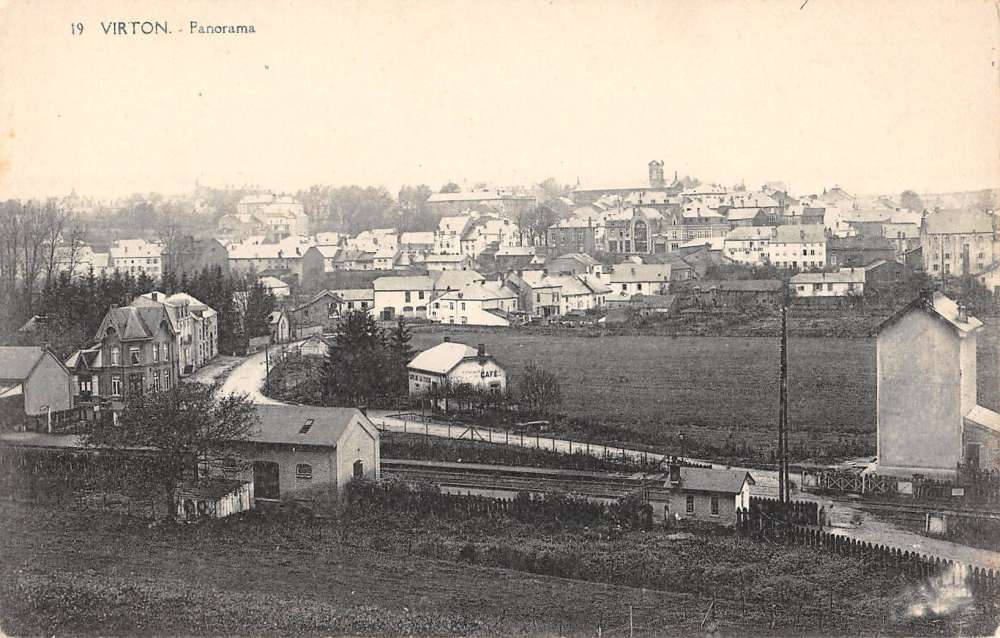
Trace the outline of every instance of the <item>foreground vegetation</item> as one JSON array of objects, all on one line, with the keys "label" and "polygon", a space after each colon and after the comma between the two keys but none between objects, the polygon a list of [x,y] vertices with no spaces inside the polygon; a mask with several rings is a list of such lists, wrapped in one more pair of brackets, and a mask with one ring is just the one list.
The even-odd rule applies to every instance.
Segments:
[{"label": "foreground vegetation", "polygon": [[724,634],[779,635],[808,633],[926,635],[989,632],[992,622],[965,600],[944,616],[913,608],[929,593],[860,562],[803,548],[767,545],[720,530],[690,527],[675,533],[624,529],[611,522],[580,527],[569,521],[543,521],[491,516],[438,517],[371,507],[349,508],[330,521],[287,513],[255,513],[193,526],[152,526],[117,515],[81,513],[0,503],[0,613],[7,634],[162,635],[220,634],[481,635],[588,635],[627,625],[630,605],[638,634],[673,635],[701,634],[707,613]]}]

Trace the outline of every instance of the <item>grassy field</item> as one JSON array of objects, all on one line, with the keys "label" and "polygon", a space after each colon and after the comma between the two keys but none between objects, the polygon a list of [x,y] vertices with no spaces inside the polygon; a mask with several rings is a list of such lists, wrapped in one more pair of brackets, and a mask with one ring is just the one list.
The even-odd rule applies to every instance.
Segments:
[{"label": "grassy field", "polygon": [[[682,431],[690,445],[730,440],[760,447],[771,447],[778,415],[779,345],[777,338],[747,337],[582,336],[571,334],[534,334],[507,329],[437,326],[415,332],[412,345],[421,350],[440,343],[444,336],[474,346],[480,342],[506,366],[513,382],[530,362],[557,373],[562,382],[563,412],[621,429],[672,435]],[[789,346],[789,416],[791,444],[822,453],[824,448],[851,448],[858,453],[875,453],[875,341],[870,338],[791,338]],[[994,407],[998,398],[996,325],[992,325],[980,340],[980,402]]]},{"label": "grassy field", "polygon": [[[508,520],[418,518],[399,512],[362,515],[333,521],[255,514],[193,526],[151,526],[114,514],[78,513],[0,503],[0,628],[8,635],[560,635],[589,636],[626,626],[631,605],[639,635],[699,635],[712,598],[717,597],[715,620],[727,635],[784,635],[809,633],[926,635],[970,631],[984,623],[981,612],[964,604],[958,614],[944,618],[918,618],[908,611],[918,592],[889,574],[855,561],[800,548],[783,548],[728,535],[626,531],[542,529]],[[740,592],[745,590],[749,603],[742,606]],[[543,573],[566,573],[563,579]]]}]

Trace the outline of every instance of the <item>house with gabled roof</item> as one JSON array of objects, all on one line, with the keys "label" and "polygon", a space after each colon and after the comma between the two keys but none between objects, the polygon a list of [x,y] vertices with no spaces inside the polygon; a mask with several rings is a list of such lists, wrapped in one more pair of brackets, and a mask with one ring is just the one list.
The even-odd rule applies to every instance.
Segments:
[{"label": "house with gabled roof", "polygon": [[91,402],[103,399],[110,401],[113,407],[118,407],[131,396],[171,388],[178,382],[180,367],[177,340],[180,333],[163,304],[145,306],[112,307],[105,315],[96,333],[92,344],[75,352],[66,362],[66,366],[73,374],[82,401],[88,396]]},{"label": "house with gabled roof", "polygon": [[518,294],[512,287],[500,283],[488,281],[471,283],[435,298],[431,305],[429,316],[432,320],[452,324],[499,326],[511,326],[511,313],[518,311]]},{"label": "house with gabled roof", "polygon": [[221,459],[206,463],[207,474],[213,476],[252,482],[254,499],[258,502],[296,502],[318,510],[333,507],[342,496],[349,482],[354,479],[376,480],[380,474],[379,431],[363,411],[355,408],[320,407],[293,405],[259,405],[255,407],[258,420],[249,437],[242,441],[233,441]]},{"label": "house with gabled roof", "polygon": [[498,393],[502,393],[506,389],[507,381],[506,372],[494,357],[486,352],[484,344],[479,344],[476,348],[460,343],[450,342],[446,336],[444,342],[420,353],[408,364],[409,384],[409,394],[414,397],[423,396],[461,385],[466,385]]},{"label": "house with gabled roof", "polygon": [[955,479],[959,465],[978,470],[1000,470],[1000,414],[978,404],[977,385],[977,336],[983,324],[962,306],[938,291],[928,291],[903,308],[877,328],[876,353],[877,470],[879,474],[908,477],[917,474],[932,478]]},{"label": "house with gabled roof", "polygon": [[36,346],[0,346],[0,423],[15,427],[21,425],[39,429],[47,429],[50,423],[76,417],[72,374],[64,364],[48,349]]},{"label": "house with gabled roof", "polygon": [[744,512],[749,510],[751,494],[751,488],[757,483],[747,470],[730,470],[713,468],[687,467],[674,465],[669,468],[669,477],[663,486],[665,493],[663,508],[664,519],[691,519],[731,526],[737,524],[737,511]]}]

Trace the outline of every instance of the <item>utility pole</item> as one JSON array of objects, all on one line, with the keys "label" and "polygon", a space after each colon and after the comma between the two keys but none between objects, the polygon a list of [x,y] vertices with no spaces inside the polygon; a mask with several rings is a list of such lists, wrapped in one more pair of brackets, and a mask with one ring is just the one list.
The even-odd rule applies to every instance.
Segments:
[{"label": "utility pole", "polygon": [[786,480],[786,443],[787,403],[787,327],[788,295],[787,282],[783,288],[783,297],[781,313],[780,366],[779,405],[778,444],[779,501],[783,508],[788,499],[788,486]]},{"label": "utility pole", "polygon": [[265,364],[266,368],[265,373],[265,382],[266,392],[270,395],[269,374],[270,369],[269,358],[269,344],[265,344]]}]

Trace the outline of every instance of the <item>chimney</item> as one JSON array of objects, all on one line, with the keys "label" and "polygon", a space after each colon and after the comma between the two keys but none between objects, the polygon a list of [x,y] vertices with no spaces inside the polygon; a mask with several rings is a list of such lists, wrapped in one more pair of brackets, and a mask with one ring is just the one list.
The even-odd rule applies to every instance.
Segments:
[{"label": "chimney", "polygon": [[448,336],[444,336],[443,338],[443,342],[445,343],[449,343],[450,341],[450,337]]},{"label": "chimney", "polygon": [[485,358],[486,354],[485,353],[485,348],[484,344],[480,343],[477,346],[477,356],[481,359]]},{"label": "chimney", "polygon": [[680,465],[677,463],[671,463],[669,470],[669,480],[672,485],[677,485],[681,482],[681,478]]},{"label": "chimney", "polygon": [[157,301],[158,295],[158,293],[154,291],[154,292],[151,293],[151,298],[153,301]]},{"label": "chimney", "polygon": [[968,321],[968,317],[967,308],[964,304],[958,304],[958,321],[964,323]]}]

